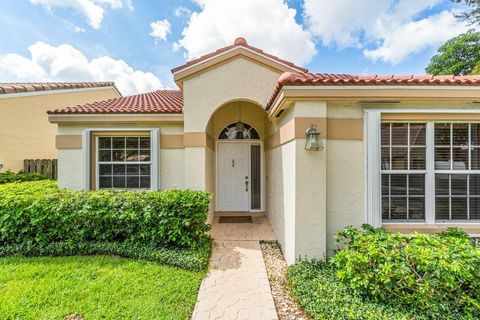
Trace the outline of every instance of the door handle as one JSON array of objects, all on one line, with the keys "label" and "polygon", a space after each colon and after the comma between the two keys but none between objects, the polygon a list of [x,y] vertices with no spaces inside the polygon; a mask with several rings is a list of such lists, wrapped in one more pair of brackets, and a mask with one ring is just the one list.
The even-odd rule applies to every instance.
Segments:
[{"label": "door handle", "polygon": [[245,176],[245,189],[246,187],[245,191],[248,192],[248,182],[249,184],[248,180],[248,176]]}]

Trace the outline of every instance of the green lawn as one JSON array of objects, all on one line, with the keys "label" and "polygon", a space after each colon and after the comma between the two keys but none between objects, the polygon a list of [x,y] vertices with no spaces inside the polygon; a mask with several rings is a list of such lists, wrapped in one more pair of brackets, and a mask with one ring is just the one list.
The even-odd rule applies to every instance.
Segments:
[{"label": "green lawn", "polygon": [[24,258],[0,258],[0,319],[63,319],[69,315],[75,314],[86,320],[95,319],[190,319],[200,283],[206,273],[187,271],[164,266],[151,262],[109,257],[98,257]]}]

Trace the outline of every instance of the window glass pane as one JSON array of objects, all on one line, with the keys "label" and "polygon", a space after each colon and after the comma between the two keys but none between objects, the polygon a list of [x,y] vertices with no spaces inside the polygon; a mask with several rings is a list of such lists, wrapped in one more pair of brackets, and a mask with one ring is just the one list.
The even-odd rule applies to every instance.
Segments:
[{"label": "window glass pane", "polygon": [[425,219],[425,199],[423,198],[410,198],[409,201],[409,219],[416,219],[414,220],[421,219]]},{"label": "window glass pane", "polygon": [[450,148],[435,148],[435,169],[438,170],[449,170],[451,169],[450,164]]},{"label": "window glass pane", "polygon": [[116,176],[124,176],[126,173],[126,166],[124,165],[113,165],[113,175]]},{"label": "window glass pane", "polygon": [[112,188],[112,178],[111,176],[105,177],[101,177],[103,176],[99,177],[99,188]]},{"label": "window glass pane", "polygon": [[444,220],[449,219],[449,198],[443,197],[437,197],[436,200],[436,219],[440,220]]},{"label": "window glass pane", "polygon": [[129,149],[138,149],[139,147],[139,138],[137,137],[127,137],[126,140],[126,148]]},{"label": "window glass pane", "polygon": [[436,195],[449,195],[449,175],[447,174],[437,174],[435,177],[435,178],[436,192],[435,190]]},{"label": "window glass pane", "polygon": [[391,182],[391,195],[407,195],[407,188],[406,190],[407,182],[407,175],[402,174],[402,175],[395,174],[390,176]]},{"label": "window glass pane", "polygon": [[480,175],[476,174],[472,174],[471,176],[470,174],[470,195],[475,195],[480,196]]},{"label": "window glass pane", "polygon": [[99,165],[99,174],[100,176],[107,175],[112,175],[112,165],[106,165],[103,164]]},{"label": "window glass pane", "polygon": [[127,176],[127,188],[139,188],[139,179],[141,179],[137,176]]},{"label": "window glass pane", "polygon": [[426,140],[426,125],[424,124],[410,124],[410,144],[413,145],[420,145],[425,146]]},{"label": "window glass pane", "polygon": [[468,147],[459,148],[454,146],[453,151],[453,170],[468,170],[469,168],[468,155]]},{"label": "window glass pane", "polygon": [[467,146],[469,142],[468,135],[468,124],[464,123],[456,123],[454,124],[453,125],[453,145],[456,146]]},{"label": "window glass pane", "polygon": [[451,194],[454,195],[467,195],[467,180],[468,176],[464,175],[454,174],[455,175],[451,175]]},{"label": "window glass pane", "polygon": [[407,146],[408,144],[408,124],[406,123],[392,123],[392,145],[403,146]]},{"label": "window glass pane", "polygon": [[111,157],[112,155],[110,150],[99,150],[99,161],[111,161]]},{"label": "window glass pane", "polygon": [[112,140],[112,148],[115,149],[125,149],[125,137],[113,137]]},{"label": "window glass pane", "polygon": [[150,137],[141,137],[140,140],[140,148],[145,149],[150,149]]},{"label": "window glass pane", "polygon": [[121,150],[113,150],[112,155],[112,161],[125,161],[126,156],[125,151]]},{"label": "window glass pane", "polygon": [[407,199],[405,198],[391,198],[391,219],[407,219]]},{"label": "window glass pane", "polygon": [[113,179],[113,188],[125,188],[126,186],[125,181],[125,177],[123,176],[118,176],[120,177],[114,176]]},{"label": "window glass pane", "polygon": [[381,175],[382,187],[382,195],[389,195],[389,183],[390,175],[388,174],[383,174]]},{"label": "window glass pane", "polygon": [[476,147],[477,148],[472,148],[471,153],[471,169],[474,170],[480,170],[480,148]]},{"label": "window glass pane", "polygon": [[391,169],[390,164],[390,149],[387,145],[387,147],[382,147],[381,150],[381,162],[382,170],[389,170]]},{"label": "window glass pane", "polygon": [[413,174],[412,174],[408,176],[409,184],[409,195],[425,195],[425,175]]},{"label": "window glass pane", "polygon": [[141,161],[140,159],[139,152],[138,150],[127,150],[126,153],[126,161]]},{"label": "window glass pane", "polygon": [[467,199],[466,197],[462,198],[455,198],[455,197],[451,199],[451,203],[452,219],[467,219]]},{"label": "window glass pane", "polygon": [[471,126],[471,144],[475,146],[480,146],[480,123],[472,123]]},{"label": "window glass pane", "polygon": [[404,170],[408,169],[407,164],[408,166],[408,148],[404,147],[392,147],[392,169]]},{"label": "window glass pane", "polygon": [[386,145],[390,145],[390,123],[382,123],[381,126],[381,145],[385,146]]},{"label": "window glass pane", "polygon": [[140,150],[140,156],[139,156],[137,161],[150,161],[150,150]]},{"label": "window glass pane", "polygon": [[435,126],[435,145],[449,145],[451,144],[450,137],[450,130],[451,124],[446,124],[436,123]]},{"label": "window glass pane", "polygon": [[261,209],[261,164],[260,145],[251,145],[251,209]]},{"label": "window glass pane", "polygon": [[140,188],[144,188],[146,189],[150,188],[150,177],[148,176],[144,176],[140,177]]},{"label": "window glass pane", "polygon": [[426,161],[425,163],[426,157],[426,148],[424,147],[411,147],[410,152],[410,170],[424,170],[426,167]]},{"label": "window glass pane", "polygon": [[471,198],[470,201],[470,219],[480,219],[480,198]]},{"label": "window glass pane", "polygon": [[139,175],[139,165],[127,165],[127,175]]},{"label": "window glass pane", "polygon": [[111,137],[99,137],[98,140],[99,144],[99,148],[104,149],[110,149],[111,147]]},{"label": "window glass pane", "polygon": [[382,197],[382,219],[385,220],[389,220],[389,197]]},{"label": "window glass pane", "polygon": [[143,175],[150,175],[150,165],[140,165],[140,174]]}]

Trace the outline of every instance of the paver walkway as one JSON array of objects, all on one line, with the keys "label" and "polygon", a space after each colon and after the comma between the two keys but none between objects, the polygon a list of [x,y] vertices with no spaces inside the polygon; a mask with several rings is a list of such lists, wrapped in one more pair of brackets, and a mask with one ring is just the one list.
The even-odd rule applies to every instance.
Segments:
[{"label": "paver walkway", "polygon": [[192,319],[199,320],[227,319],[231,320],[240,319],[271,320],[278,319],[259,242],[259,240],[274,240],[275,236],[266,218],[254,218],[254,223],[245,224],[235,223],[218,223],[218,217],[215,217],[212,229],[212,236],[214,240],[212,254],[210,261],[210,270],[206,278],[202,282]]}]

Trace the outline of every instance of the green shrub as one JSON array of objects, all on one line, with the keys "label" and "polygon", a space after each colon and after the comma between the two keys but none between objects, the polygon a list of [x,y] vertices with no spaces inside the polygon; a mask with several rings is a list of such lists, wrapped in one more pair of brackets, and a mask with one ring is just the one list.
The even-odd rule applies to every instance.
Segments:
[{"label": "green shrub", "polygon": [[205,238],[210,226],[206,224],[210,199],[210,194],[198,191],[183,190],[134,192],[124,191],[75,191],[57,188],[56,183],[51,181],[0,185],[0,245],[37,245],[44,246],[59,242],[87,243],[94,242],[115,242],[135,245],[139,244],[160,247],[192,248]]},{"label": "green shrub", "polygon": [[387,319],[396,320],[421,319],[421,317],[413,317],[414,313],[409,311],[404,308],[395,307],[367,300],[346,286],[336,278],[334,266],[327,262],[313,262],[301,262],[289,267],[287,275],[290,287],[293,295],[298,303],[311,319],[370,319],[374,320]]},{"label": "green shrub", "polygon": [[3,184],[16,182],[37,181],[42,180],[46,180],[49,178],[39,173],[23,173],[25,172],[14,173],[10,171],[6,172],[0,173],[0,185]]},{"label": "green shrub", "polygon": [[365,225],[361,231],[350,226],[337,234],[338,239],[346,242],[345,247],[337,252],[331,260],[336,268],[336,275],[343,284],[365,297],[383,303],[401,305],[411,308],[420,314],[432,319],[442,319],[447,314],[455,318],[476,319],[480,318],[480,249],[476,249],[464,232],[459,229],[452,229],[442,234],[428,235],[418,233],[408,237],[398,233],[389,233],[382,229]]}]

